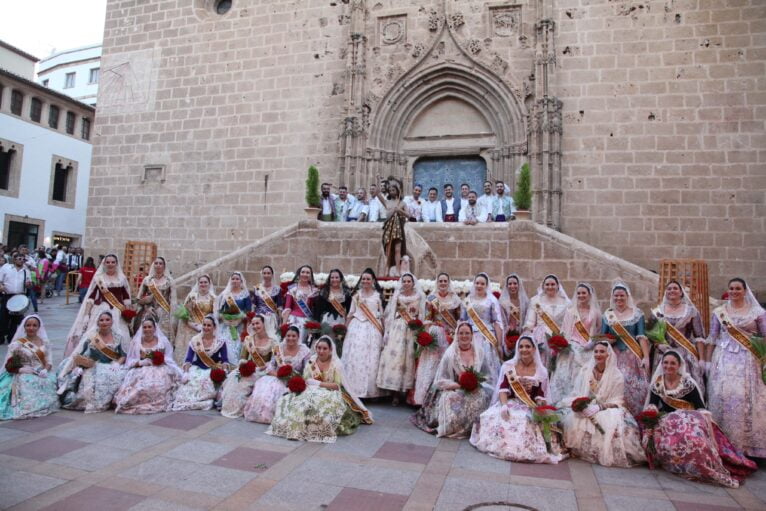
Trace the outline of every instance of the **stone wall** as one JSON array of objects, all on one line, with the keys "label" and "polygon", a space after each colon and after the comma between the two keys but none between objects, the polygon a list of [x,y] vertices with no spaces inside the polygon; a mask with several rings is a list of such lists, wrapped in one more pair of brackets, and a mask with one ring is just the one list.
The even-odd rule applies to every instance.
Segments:
[{"label": "stone wall", "polygon": [[720,295],[729,277],[744,276],[763,297],[766,290],[766,95],[766,4],[758,0],[703,0],[625,1],[557,0],[556,5],[556,91],[563,104],[563,194],[562,231],[649,269],[656,269],[660,258],[702,258],[710,264],[711,294]]},{"label": "stone wall", "polygon": [[[657,275],[539,224],[518,221],[507,224],[486,224],[467,229],[455,224],[413,224],[412,229],[435,255],[434,267],[415,272],[419,278],[435,279],[437,271],[446,271],[455,279],[471,279],[478,272],[486,271],[494,282],[502,282],[510,272],[518,272],[525,281],[527,292],[533,294],[544,276],[552,272],[559,277],[568,293],[572,292],[577,281],[592,282],[603,305],[607,304],[612,281],[619,277],[630,285],[637,303],[644,308],[657,302]],[[182,288],[181,297],[199,274],[209,273],[218,289],[222,289],[230,273],[236,270],[243,272],[250,287],[260,281],[260,268],[269,263],[277,274],[296,270],[301,264],[310,264],[316,272],[326,272],[338,267],[348,274],[358,274],[369,266],[378,271],[381,259],[380,224],[347,224],[319,222],[306,220],[285,228],[264,239],[179,277],[177,281]]]}]

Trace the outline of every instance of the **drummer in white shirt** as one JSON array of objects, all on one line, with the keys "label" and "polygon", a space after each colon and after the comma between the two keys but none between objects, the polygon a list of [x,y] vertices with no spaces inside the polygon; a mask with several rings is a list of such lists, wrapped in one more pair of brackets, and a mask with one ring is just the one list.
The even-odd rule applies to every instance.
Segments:
[{"label": "drummer in white shirt", "polygon": [[0,268],[0,343],[10,341],[23,317],[22,315],[18,315],[10,314],[7,308],[7,303],[14,295],[24,295],[27,289],[32,285],[30,272],[25,266],[25,256],[19,252],[12,253],[12,264],[7,264]]},{"label": "drummer in white shirt", "polygon": [[421,211],[422,215],[422,222],[434,222],[443,223],[442,214],[441,203],[438,199],[438,192],[436,188],[433,187],[429,189],[428,196],[428,200],[423,203]]}]

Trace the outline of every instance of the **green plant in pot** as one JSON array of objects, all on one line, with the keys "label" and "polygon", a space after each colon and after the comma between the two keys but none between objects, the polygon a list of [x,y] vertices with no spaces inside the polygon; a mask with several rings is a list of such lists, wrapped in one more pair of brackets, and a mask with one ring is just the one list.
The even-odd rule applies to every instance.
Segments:
[{"label": "green plant in pot", "polygon": [[530,213],[532,197],[531,188],[531,175],[529,165],[528,163],[524,163],[521,168],[517,181],[513,198],[516,209],[515,216],[517,220],[529,220],[531,217]]},{"label": "green plant in pot", "polygon": [[304,209],[310,219],[317,219],[321,211],[321,200],[319,186],[319,173],[317,169],[314,165],[311,165],[308,170],[308,175],[306,181],[306,187],[305,198],[307,207]]}]

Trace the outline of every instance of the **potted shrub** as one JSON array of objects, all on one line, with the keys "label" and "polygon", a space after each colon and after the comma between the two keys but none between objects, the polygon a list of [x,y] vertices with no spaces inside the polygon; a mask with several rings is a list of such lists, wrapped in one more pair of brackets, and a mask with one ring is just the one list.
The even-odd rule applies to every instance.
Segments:
[{"label": "potted shrub", "polygon": [[321,210],[321,200],[319,188],[319,174],[317,168],[313,165],[311,165],[308,170],[308,175],[306,181],[306,187],[305,198],[307,207],[304,209],[310,219],[317,219]]},{"label": "potted shrub", "polygon": [[520,171],[517,182],[513,198],[516,207],[515,216],[517,220],[529,220],[532,197],[531,190],[531,180],[529,164],[524,162]]}]

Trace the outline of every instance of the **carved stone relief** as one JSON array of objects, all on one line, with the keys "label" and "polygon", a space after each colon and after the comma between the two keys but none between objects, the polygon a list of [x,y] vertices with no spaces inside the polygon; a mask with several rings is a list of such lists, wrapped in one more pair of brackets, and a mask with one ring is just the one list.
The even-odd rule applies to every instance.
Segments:
[{"label": "carved stone relief", "polygon": [[490,14],[490,35],[500,37],[509,37],[520,34],[521,22],[521,6],[517,5],[509,5],[507,6],[498,6],[489,8]]},{"label": "carved stone relief", "polygon": [[406,15],[399,15],[395,16],[389,16],[378,18],[378,25],[379,45],[393,45],[406,42],[407,34],[407,22]]}]

